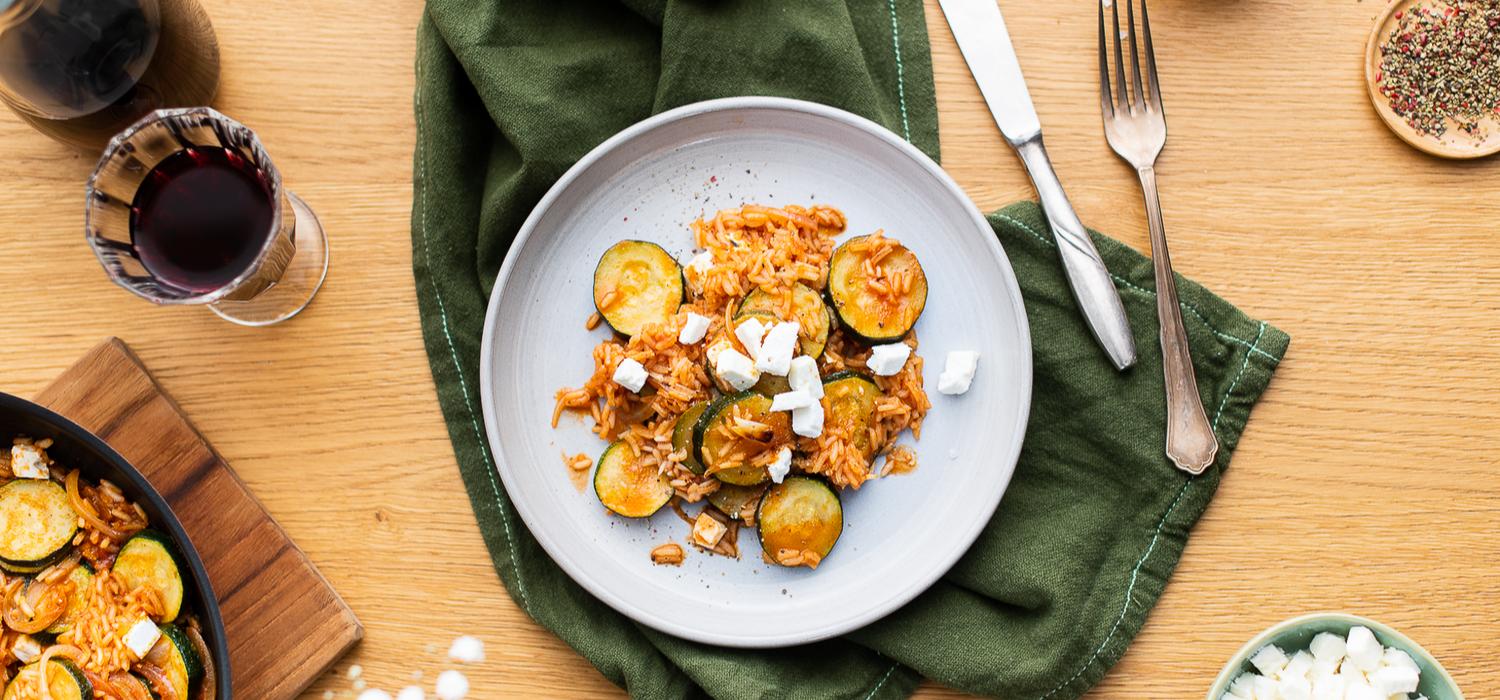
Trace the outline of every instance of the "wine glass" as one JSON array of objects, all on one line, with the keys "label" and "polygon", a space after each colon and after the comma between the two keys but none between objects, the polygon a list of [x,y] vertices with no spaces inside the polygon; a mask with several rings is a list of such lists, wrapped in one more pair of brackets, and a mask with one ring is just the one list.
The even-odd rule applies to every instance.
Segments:
[{"label": "wine glass", "polygon": [[305,309],[326,278],[328,263],[327,237],[315,214],[301,199],[283,187],[281,176],[254,133],[247,127],[208,107],[154,111],[111,139],[87,184],[86,237],[110,279],[138,296],[161,305],[205,304],[223,319],[246,326],[266,326],[286,320]]}]

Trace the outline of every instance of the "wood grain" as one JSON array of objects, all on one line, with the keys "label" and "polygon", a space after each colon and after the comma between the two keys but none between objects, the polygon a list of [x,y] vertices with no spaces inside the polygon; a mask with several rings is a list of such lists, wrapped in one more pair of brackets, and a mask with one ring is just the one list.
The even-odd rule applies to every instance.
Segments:
[{"label": "wood grain", "polygon": [[[1171,137],[1157,168],[1175,269],[1293,334],[1292,349],[1253,419],[1217,498],[1193,535],[1182,564],[1139,638],[1093,698],[1201,698],[1224,660],[1249,636],[1280,619],[1311,610],[1344,608],[1397,625],[1444,660],[1471,698],[1500,697],[1490,653],[1500,643],[1500,490],[1500,244],[1500,161],[1449,162],[1420,154],[1390,134],[1371,109],[1361,76],[1363,45],[1382,1],[1152,0],[1152,19]],[[328,284],[305,315],[276,329],[242,330],[199,310],[152,308],[110,285],[82,241],[82,185],[91,163],[0,115],[0,298],[7,299],[0,385],[15,393],[33,393],[104,335],[125,337],[273,515],[305,550],[366,624],[366,640],[306,697],[352,690],[341,670],[357,662],[372,685],[394,690],[420,671],[428,689],[453,636],[476,633],[488,642],[489,661],[466,669],[478,698],[525,696],[616,697],[620,693],[558,640],[529,621],[506,596],[489,562],[459,480],[423,354],[411,275],[409,234],[414,28],[422,7],[417,0],[206,1],[224,47],[225,79],[217,106],[258,130],[291,186],[317,210],[329,232],[333,259]],[[1137,184],[1104,143],[1097,108],[1094,9],[1090,3],[1002,0],[1058,170],[1085,222],[1147,250],[1145,217]],[[929,4],[945,166],[984,209],[1034,196],[1017,161],[1000,140],[934,2]]]},{"label": "wood grain", "polygon": [[103,438],[135,466],[169,502],[205,564],[226,629],[235,696],[281,700],[295,697],[360,639],[363,633],[358,620],[300,549],[262,507],[231,468],[224,462],[122,341],[111,338],[94,347],[43,390],[35,399]]}]

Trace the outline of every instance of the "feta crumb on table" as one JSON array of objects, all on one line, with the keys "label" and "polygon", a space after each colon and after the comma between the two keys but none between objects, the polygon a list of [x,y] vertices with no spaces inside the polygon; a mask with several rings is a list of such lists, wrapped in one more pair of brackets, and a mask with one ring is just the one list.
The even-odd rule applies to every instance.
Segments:
[{"label": "feta crumb on table", "polygon": [[690,311],[680,331],[678,339],[681,344],[690,345],[698,343],[705,337],[711,321],[708,317]]},{"label": "feta crumb on table", "polygon": [[824,396],[822,382],[816,360],[809,356],[803,355],[794,358],[791,362],[787,376],[788,383],[792,389],[807,392],[813,399],[819,399]]},{"label": "feta crumb on table", "polygon": [[391,700],[391,695],[383,690],[375,689],[369,689],[363,691],[357,696],[357,700]]},{"label": "feta crumb on table", "polygon": [[398,693],[395,700],[425,700],[425,694],[421,687],[415,686],[407,686]]},{"label": "feta crumb on table", "polygon": [[11,447],[11,472],[16,478],[29,479],[50,479],[50,471],[47,465],[45,455],[41,449],[31,444],[16,444]]},{"label": "feta crumb on table", "polygon": [[446,670],[439,675],[436,682],[435,693],[440,700],[463,700],[469,691],[469,683],[464,674],[455,670]]},{"label": "feta crumb on table", "polygon": [[715,371],[718,376],[737,391],[747,390],[756,384],[760,378],[760,372],[756,369],[753,361],[748,357],[733,348],[728,348],[721,351],[717,356],[715,366]]},{"label": "feta crumb on table", "polygon": [[911,354],[911,346],[899,342],[874,346],[867,365],[872,372],[879,376],[891,376],[897,374],[904,366]]},{"label": "feta crumb on table", "polygon": [[612,376],[613,381],[633,393],[638,393],[645,385],[649,375],[641,363],[632,358],[627,357],[618,364]]},{"label": "feta crumb on table", "polygon": [[456,638],[451,645],[447,655],[450,659],[466,663],[477,663],[485,660],[484,646],[482,640],[470,635],[464,635]]}]

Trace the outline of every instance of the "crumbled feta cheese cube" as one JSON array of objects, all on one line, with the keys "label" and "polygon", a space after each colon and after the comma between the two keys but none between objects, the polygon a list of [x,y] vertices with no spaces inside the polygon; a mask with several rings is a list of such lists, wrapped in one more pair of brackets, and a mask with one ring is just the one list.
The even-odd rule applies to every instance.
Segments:
[{"label": "crumbled feta cheese cube", "polygon": [[1387,696],[1371,685],[1359,674],[1341,674],[1346,676],[1345,700],[1387,700]]},{"label": "crumbled feta cheese cube", "polygon": [[1290,676],[1296,678],[1306,678],[1307,675],[1314,661],[1314,657],[1306,651],[1299,650],[1291,656],[1286,667],[1282,672],[1281,679]]},{"label": "crumbled feta cheese cube", "polygon": [[1332,662],[1335,666],[1338,662],[1342,661],[1346,654],[1346,644],[1343,637],[1327,632],[1322,632],[1312,638],[1309,648],[1313,656],[1318,660]]},{"label": "crumbled feta cheese cube", "polygon": [[29,663],[42,653],[42,648],[38,640],[30,635],[22,634],[13,643],[11,650],[12,655],[23,664]]},{"label": "crumbled feta cheese cube", "polygon": [[1264,646],[1251,656],[1250,663],[1259,670],[1262,676],[1276,678],[1288,663],[1289,659],[1280,648],[1273,644]]},{"label": "crumbled feta cheese cube", "polygon": [[770,411],[789,411],[808,406],[815,402],[812,396],[800,389],[774,395]]},{"label": "crumbled feta cheese cube", "polygon": [[123,636],[122,640],[127,648],[134,654],[137,659],[144,658],[161,637],[160,628],[149,619],[143,618],[131,627]]},{"label": "crumbled feta cheese cube", "polygon": [[792,453],[791,449],[787,447],[783,447],[778,453],[776,460],[768,466],[768,472],[773,483],[782,483],[790,470],[792,458]]},{"label": "crumbled feta cheese cube", "polygon": [[462,700],[469,693],[469,683],[466,677],[460,672],[453,670],[446,670],[439,675],[436,682],[435,691],[440,700]]},{"label": "crumbled feta cheese cube", "polygon": [[415,686],[407,686],[398,693],[395,700],[425,700],[425,694],[421,687]]},{"label": "crumbled feta cheese cube", "polygon": [[763,339],[768,329],[756,318],[750,318],[738,323],[734,329],[734,335],[745,348],[749,357],[753,359],[758,357]]},{"label": "crumbled feta cheese cube", "polygon": [[788,374],[792,360],[798,345],[799,323],[794,322],[778,322],[766,332],[761,344],[760,350],[756,358],[758,370],[777,376],[784,376]]},{"label": "crumbled feta cheese cube", "polygon": [[1346,691],[1346,682],[1344,677],[1336,673],[1322,674],[1311,677],[1311,689],[1313,698],[1320,700],[1327,698],[1343,699]]},{"label": "crumbled feta cheese cube", "polygon": [[718,354],[715,369],[719,377],[737,391],[747,390],[758,382],[760,378],[760,372],[755,369],[754,362],[748,357],[732,348],[724,350]]},{"label": "crumbled feta cheese cube", "polygon": [[1311,680],[1321,677],[1334,675],[1338,673],[1338,662],[1314,657],[1314,661],[1306,676]]},{"label": "crumbled feta cheese cube", "polygon": [[356,700],[391,700],[390,694],[382,690],[376,689],[369,689],[363,691],[357,696]]},{"label": "crumbled feta cheese cube", "polygon": [[710,318],[693,312],[689,312],[687,318],[682,327],[679,334],[679,343],[689,345],[698,343],[705,337],[710,324]]},{"label": "crumbled feta cheese cube", "polygon": [[712,517],[705,511],[698,516],[693,524],[692,535],[694,543],[706,548],[712,548],[716,546],[727,532],[727,527],[722,523]]},{"label": "crumbled feta cheese cube", "polygon": [[713,265],[713,259],[712,252],[707,249],[696,254],[685,267],[700,275],[707,273]]},{"label": "crumbled feta cheese cube", "polygon": [[1371,675],[1372,685],[1384,696],[1416,692],[1419,681],[1419,672],[1412,668],[1393,666],[1387,666],[1377,670]]},{"label": "crumbled feta cheese cube", "polygon": [[1347,664],[1357,670],[1369,672],[1379,668],[1383,653],[1383,647],[1368,628],[1361,626],[1356,626],[1351,628],[1348,634],[1346,645]]},{"label": "crumbled feta cheese cube", "polygon": [[1253,696],[1255,700],[1280,700],[1279,693],[1279,686],[1276,681],[1265,676],[1255,676],[1253,680],[1254,682],[1254,692]]},{"label": "crumbled feta cheese cube", "polygon": [[968,391],[976,372],[979,353],[974,351],[950,351],[946,357],[944,369],[940,375],[938,385],[939,392],[948,395],[962,395]]},{"label": "crumbled feta cheese cube", "polygon": [[16,444],[11,447],[11,471],[16,478],[29,479],[48,479],[50,474],[43,451],[32,444]]},{"label": "crumbled feta cheese cube", "polygon": [[792,429],[795,434],[803,437],[814,438],[820,437],[823,431],[825,415],[821,402],[816,401],[804,407],[793,409],[792,414]]},{"label": "crumbled feta cheese cube", "polygon": [[456,638],[451,645],[447,655],[450,659],[466,663],[477,663],[485,660],[484,643],[478,638],[473,636],[465,635]]},{"label": "crumbled feta cheese cube", "polygon": [[633,393],[638,393],[645,385],[649,375],[641,363],[632,358],[627,357],[618,364],[612,376],[613,381]]},{"label": "crumbled feta cheese cube", "polygon": [[1278,682],[1278,690],[1280,697],[1284,700],[1312,700],[1311,683],[1304,677],[1285,675]]},{"label": "crumbled feta cheese cube", "polygon": [[352,664],[347,670],[347,678],[354,679],[360,677],[362,674],[362,667],[358,664]]},{"label": "crumbled feta cheese cube", "polygon": [[1227,695],[1246,700],[1253,700],[1254,696],[1254,679],[1256,674],[1252,672],[1243,672],[1232,681],[1227,690]]},{"label": "crumbled feta cheese cube", "polygon": [[718,362],[719,355],[725,350],[734,349],[733,343],[728,337],[720,336],[716,340],[709,344],[705,352],[706,358],[710,367],[716,367]]},{"label": "crumbled feta cheese cube", "polygon": [[874,346],[867,365],[872,372],[879,376],[892,376],[899,372],[905,364],[911,353],[911,346],[898,342],[889,344]]},{"label": "crumbled feta cheese cube", "polygon": [[807,392],[813,399],[819,399],[823,397],[823,389],[818,367],[815,359],[809,356],[804,355],[796,357],[791,361],[787,377],[788,383],[792,389]]},{"label": "crumbled feta cheese cube", "polygon": [[1414,670],[1419,671],[1419,668],[1415,661],[1405,652],[1399,649],[1393,648],[1386,648],[1383,653],[1381,662],[1383,666],[1407,668]]}]

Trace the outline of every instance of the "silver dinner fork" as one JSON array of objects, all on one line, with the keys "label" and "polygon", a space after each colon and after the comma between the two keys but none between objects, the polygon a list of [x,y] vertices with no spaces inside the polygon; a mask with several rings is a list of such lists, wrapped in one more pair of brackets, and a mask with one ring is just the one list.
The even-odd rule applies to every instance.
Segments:
[{"label": "silver dinner fork", "polygon": [[[1105,133],[1111,148],[1137,171],[1145,197],[1155,277],[1167,408],[1166,454],[1178,468],[1195,475],[1203,473],[1213,462],[1219,446],[1200,399],[1168,252],[1153,165],[1165,144],[1167,132],[1145,0],[1141,0],[1140,34],[1145,46],[1145,64],[1141,63],[1136,39],[1134,0],[1099,0],[1099,60],[1101,108]],[[1122,33],[1117,3],[1127,3],[1127,31]],[[1113,42],[1106,33],[1105,8],[1112,14]],[[1112,44],[1114,57],[1113,92],[1108,55]],[[1129,64],[1125,62],[1121,45],[1129,38]],[[1127,66],[1131,91],[1127,91]]]}]

